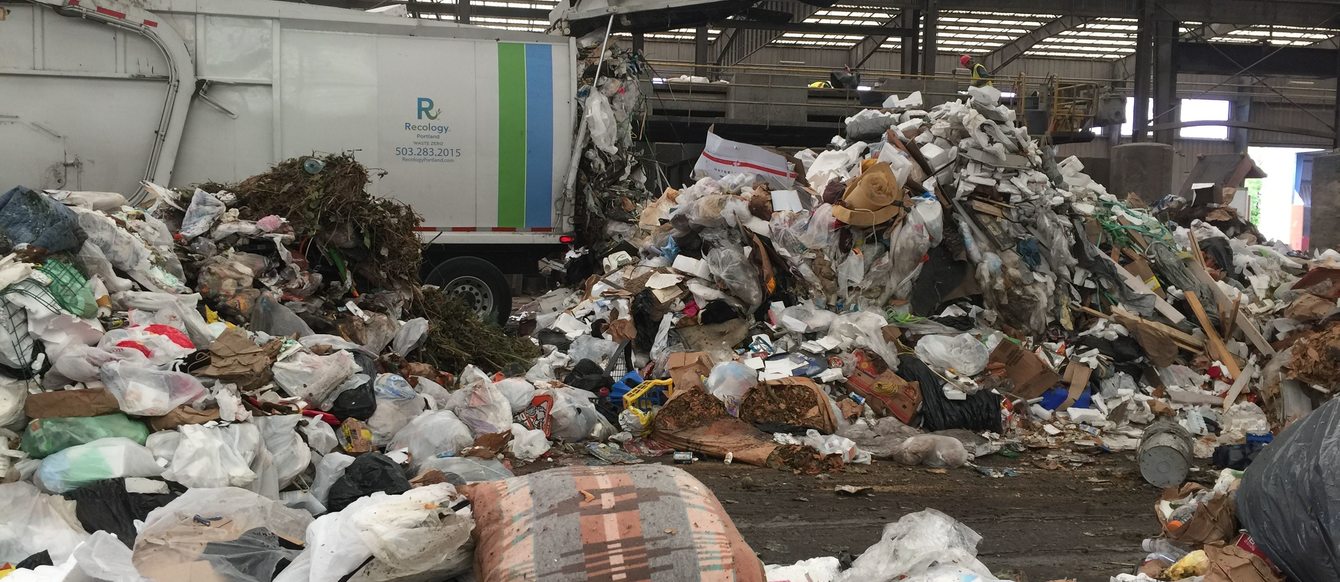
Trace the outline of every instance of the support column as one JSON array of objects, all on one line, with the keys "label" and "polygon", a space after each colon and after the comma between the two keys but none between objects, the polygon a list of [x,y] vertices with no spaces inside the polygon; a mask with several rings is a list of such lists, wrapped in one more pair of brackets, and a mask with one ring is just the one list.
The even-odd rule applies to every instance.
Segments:
[{"label": "support column", "polygon": [[936,66],[936,61],[938,54],[938,0],[926,0],[923,26],[922,30],[921,63],[920,73],[924,75],[935,75],[937,71]]},{"label": "support column", "polygon": [[[634,32],[632,36],[632,46],[635,52],[640,53],[645,53],[645,37],[643,32]],[[459,2],[463,0],[456,0]]]},{"label": "support column", "polygon": [[[1236,121],[1249,122],[1251,118],[1252,99],[1249,86],[1241,84],[1238,88],[1239,97],[1235,100],[1232,119]],[[1233,136],[1236,153],[1246,153],[1250,145],[1250,130],[1243,128],[1233,128]]]},{"label": "support column", "polygon": [[464,24],[469,24],[471,21],[471,0],[457,0],[457,11],[456,18],[457,22]]},{"label": "support column", "polygon": [[[1153,124],[1177,123],[1180,119],[1180,103],[1177,97],[1177,84],[1178,78],[1174,53],[1179,34],[1179,22],[1159,17],[1155,22],[1154,45],[1155,68],[1154,73],[1154,113]],[[1155,141],[1169,145],[1173,144],[1178,132],[1174,129],[1166,129],[1155,132]]]},{"label": "support column", "polygon": [[917,31],[920,25],[921,10],[904,9],[899,16],[901,27],[910,30],[911,34],[901,37],[901,47],[900,52],[901,66],[900,71],[905,74],[912,75],[920,73],[920,54]]},{"label": "support column", "polygon": [[1141,17],[1138,23],[1135,55],[1136,59],[1135,68],[1133,118],[1133,131],[1132,140],[1136,142],[1148,141],[1147,132],[1149,125],[1149,101],[1152,97],[1153,60],[1152,39],[1154,30],[1153,15],[1153,0],[1144,0],[1142,4]]},{"label": "support column", "polygon": [[694,74],[698,76],[707,76],[708,72],[707,65],[710,59],[709,53],[708,30],[707,26],[701,26],[696,29],[695,40],[695,65]]},{"label": "support column", "polygon": [[[1340,149],[1340,99],[1333,99],[1333,125],[1334,129],[1333,144],[1333,149]],[[1336,66],[1337,75],[1340,75],[1340,50],[1336,50],[1336,57],[1337,59]],[[1337,84],[1340,84],[1340,76],[1337,76]]]}]

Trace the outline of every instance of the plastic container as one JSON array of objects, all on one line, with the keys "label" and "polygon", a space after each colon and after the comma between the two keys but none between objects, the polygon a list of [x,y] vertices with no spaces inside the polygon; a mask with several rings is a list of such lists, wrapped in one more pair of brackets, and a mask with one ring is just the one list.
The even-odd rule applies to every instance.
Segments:
[{"label": "plastic container", "polygon": [[1191,435],[1180,426],[1171,422],[1161,421],[1152,424],[1146,429],[1138,451],[1137,457],[1142,477],[1150,484],[1163,488],[1179,485],[1185,481],[1193,462]]}]

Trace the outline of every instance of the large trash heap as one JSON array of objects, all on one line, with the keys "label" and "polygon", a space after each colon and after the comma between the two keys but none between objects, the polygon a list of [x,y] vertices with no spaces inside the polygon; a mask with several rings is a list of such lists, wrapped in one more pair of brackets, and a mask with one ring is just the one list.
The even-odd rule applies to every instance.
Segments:
[{"label": "large trash heap", "polygon": [[[1180,485],[1194,459],[1212,457],[1229,471],[1214,490],[1170,490],[1158,513],[1172,544],[1154,551],[1171,579],[1193,543],[1208,570],[1237,526],[1220,522],[1238,487],[1237,469],[1286,449],[1262,444],[1298,418],[1315,425],[1335,383],[1340,329],[1330,318],[1340,294],[1340,253],[1303,257],[1257,239],[1227,206],[1178,225],[1186,200],[1144,201],[1104,191],[1073,158],[1056,162],[1026,134],[989,86],[960,101],[925,108],[916,95],[849,118],[849,135],[872,136],[790,156],[711,136],[695,183],[642,203],[615,243],[569,253],[565,273],[570,285],[534,300],[512,322],[524,337],[508,337],[419,280],[420,258],[411,208],[366,194],[367,171],[347,156],[300,157],[238,184],[174,191],[149,184],[134,205],[117,193],[11,190],[0,197],[0,337],[0,525],[0,573],[16,580],[306,580],[715,579],[908,580],[995,579],[975,557],[977,534],[934,510],[906,516],[844,572],[833,557],[765,571],[710,491],[682,470],[642,460],[674,453],[676,461],[711,458],[817,475],[872,461],[954,468],[995,452],[1039,449],[1057,467],[1086,463],[1094,454],[1138,450],[1145,478],[1160,486]],[[1330,520],[1282,503],[1259,527],[1258,554],[1227,552],[1253,566],[1267,554],[1283,568],[1312,572],[1271,519]],[[1263,483],[1290,464],[1269,459],[1270,470],[1248,470],[1242,489],[1270,492]],[[514,468],[558,459],[568,466],[514,478]],[[591,93],[609,99],[627,80],[616,76]],[[597,531],[618,531],[618,551],[596,542]],[[624,122],[601,118],[598,125],[628,131]]]}]

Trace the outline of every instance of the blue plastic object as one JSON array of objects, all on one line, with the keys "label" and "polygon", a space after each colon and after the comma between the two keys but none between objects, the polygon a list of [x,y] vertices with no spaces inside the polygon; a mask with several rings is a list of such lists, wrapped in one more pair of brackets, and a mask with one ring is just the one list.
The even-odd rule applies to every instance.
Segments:
[{"label": "blue plastic object", "polygon": [[[1068,397],[1069,392],[1068,388],[1060,387],[1056,387],[1051,389],[1044,393],[1040,404],[1044,408],[1050,410],[1054,410],[1064,403]],[[1091,408],[1092,398],[1091,390],[1086,387],[1082,394],[1070,408]]]}]

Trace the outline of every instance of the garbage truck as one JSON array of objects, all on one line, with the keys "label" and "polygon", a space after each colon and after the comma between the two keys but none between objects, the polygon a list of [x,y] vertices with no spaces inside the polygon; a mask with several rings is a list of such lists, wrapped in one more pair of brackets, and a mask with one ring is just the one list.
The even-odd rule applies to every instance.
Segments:
[{"label": "garbage truck", "polygon": [[534,270],[538,258],[571,241],[573,204],[561,194],[572,155],[575,110],[576,48],[571,38],[499,30],[271,0],[0,0],[0,182],[45,189],[141,192],[141,180],[178,188],[205,182],[231,183],[264,171],[276,162],[296,156],[348,152],[381,175],[370,184],[371,192],[410,203],[424,219],[419,236],[426,245],[424,279],[462,298],[478,312],[505,319],[512,305],[508,276]]}]

